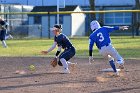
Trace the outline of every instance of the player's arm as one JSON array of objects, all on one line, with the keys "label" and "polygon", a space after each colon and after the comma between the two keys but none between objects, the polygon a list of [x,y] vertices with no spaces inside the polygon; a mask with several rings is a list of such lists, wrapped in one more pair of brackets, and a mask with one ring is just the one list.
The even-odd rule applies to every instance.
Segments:
[{"label": "player's arm", "polygon": [[127,30],[128,28],[128,26],[117,26],[111,27],[107,26],[105,27],[109,33],[110,32],[117,30]]},{"label": "player's arm", "polygon": [[93,60],[92,52],[93,50],[94,41],[90,38],[89,39],[89,64],[90,62],[90,65]]},{"label": "player's arm", "polygon": [[61,48],[63,47],[59,46],[58,45],[58,49],[55,55],[56,57],[57,58],[61,51]]},{"label": "player's arm", "polygon": [[54,42],[52,46],[46,51],[41,51],[42,54],[46,54],[50,52],[56,47],[57,43],[58,42]]},{"label": "player's arm", "polygon": [[93,47],[94,43],[93,40],[89,39],[89,56],[92,56]]},{"label": "player's arm", "polygon": [[113,26],[115,27],[109,26],[105,26],[103,27],[107,30],[105,31],[111,32],[117,30],[121,29],[118,27],[120,26]]}]

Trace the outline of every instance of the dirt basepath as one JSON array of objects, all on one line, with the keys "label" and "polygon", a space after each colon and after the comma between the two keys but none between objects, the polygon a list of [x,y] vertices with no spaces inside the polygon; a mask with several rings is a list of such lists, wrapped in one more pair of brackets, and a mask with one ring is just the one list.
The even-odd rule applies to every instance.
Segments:
[{"label": "dirt basepath", "polygon": [[[88,59],[80,58],[75,58],[70,61],[75,62],[77,62],[77,66],[73,68],[74,67],[70,67],[71,73],[69,74],[60,74],[61,67],[57,66],[59,67],[54,68],[49,65],[51,58],[28,57],[9,57],[11,58],[5,57],[1,57],[0,60],[0,93],[140,93],[140,60],[126,60],[125,69],[125,70],[120,73],[120,77],[114,77],[112,76],[112,72],[101,72],[101,70],[106,68],[110,68],[109,63],[105,62],[105,60],[101,59],[95,59],[95,62],[91,64],[88,64]],[[30,71],[28,67],[32,64],[35,65],[35,71]],[[17,70],[24,71],[26,72],[23,74],[17,74],[13,73]]]}]

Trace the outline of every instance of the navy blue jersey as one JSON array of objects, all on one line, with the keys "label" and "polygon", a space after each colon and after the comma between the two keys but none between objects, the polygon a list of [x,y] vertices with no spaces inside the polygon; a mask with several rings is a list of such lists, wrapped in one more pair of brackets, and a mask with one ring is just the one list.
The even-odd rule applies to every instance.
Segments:
[{"label": "navy blue jersey", "polygon": [[62,34],[58,34],[60,35],[54,37],[54,41],[57,42],[57,45],[62,47],[63,49],[67,49],[73,47],[72,43],[70,41],[67,36],[61,33]]},{"label": "navy blue jersey", "polygon": [[96,43],[96,46],[99,48],[97,49],[101,49],[101,47],[102,47],[109,44],[110,43],[111,43],[110,37],[109,33],[115,30],[119,30],[119,27],[117,26],[115,27],[102,27],[96,30],[90,35],[89,39],[90,41],[89,42],[90,46],[89,44],[89,50],[92,50],[93,48],[94,43]]},{"label": "navy blue jersey", "polygon": [[5,25],[7,23],[4,21],[0,21],[0,25]]},{"label": "navy blue jersey", "polygon": [[7,25],[5,21],[0,21],[0,28],[2,29],[6,29]]}]

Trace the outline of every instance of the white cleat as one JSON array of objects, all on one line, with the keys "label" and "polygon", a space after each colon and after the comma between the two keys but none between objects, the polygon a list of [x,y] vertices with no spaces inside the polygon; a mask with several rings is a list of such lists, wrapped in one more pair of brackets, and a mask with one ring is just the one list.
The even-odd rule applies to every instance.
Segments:
[{"label": "white cleat", "polygon": [[67,68],[68,69],[64,68],[62,73],[65,74],[69,74],[70,72],[71,71]]},{"label": "white cleat", "polygon": [[8,38],[13,39],[13,36],[11,35],[8,36],[10,37]]},{"label": "white cleat", "polygon": [[115,72],[114,76],[119,77],[120,75],[118,71],[116,72]]}]

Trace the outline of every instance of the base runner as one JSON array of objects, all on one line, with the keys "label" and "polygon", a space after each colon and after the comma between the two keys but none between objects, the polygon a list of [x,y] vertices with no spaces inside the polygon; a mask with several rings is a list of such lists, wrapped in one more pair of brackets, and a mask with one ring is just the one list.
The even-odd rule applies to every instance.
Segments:
[{"label": "base runner", "polygon": [[117,76],[118,74],[119,76],[119,72],[116,69],[115,62],[114,64],[115,60],[119,65],[119,66],[122,70],[124,67],[124,61],[123,59],[117,51],[112,45],[109,33],[115,30],[123,30],[128,29],[128,26],[123,26],[107,27],[104,26],[102,28],[99,23],[97,23],[99,22],[95,20],[91,22],[90,25],[91,29],[93,32],[89,37],[89,62],[90,64],[92,60],[93,62],[92,50],[93,52],[93,48],[94,42],[99,50],[99,52],[104,58],[108,58],[110,65]]}]

